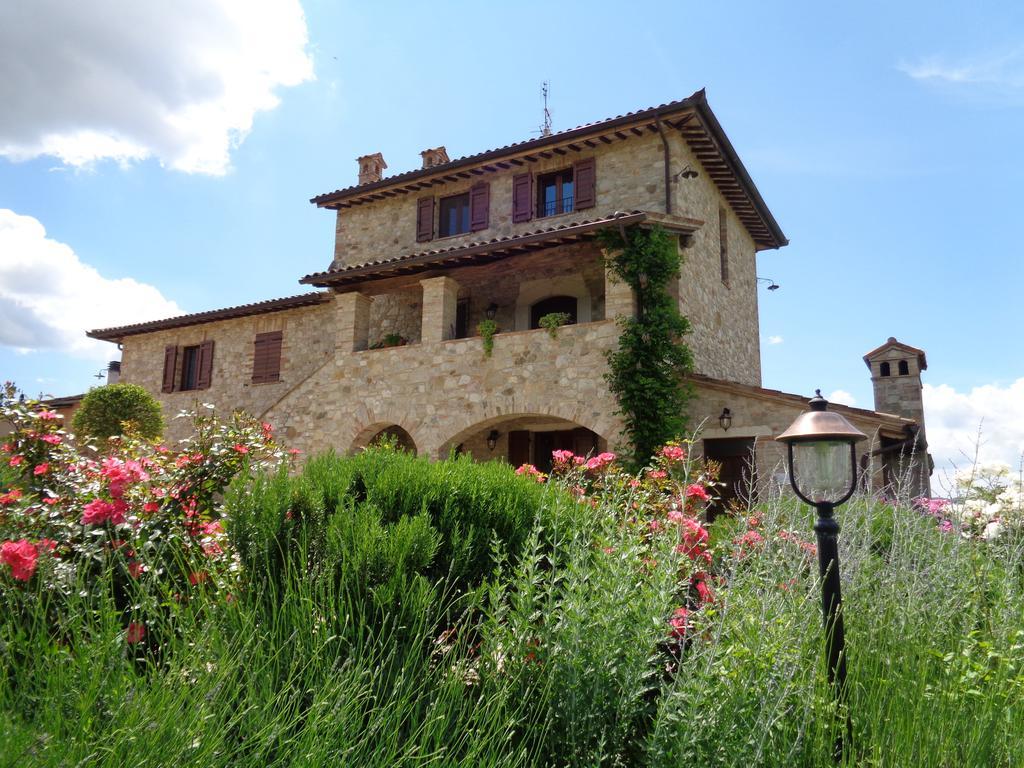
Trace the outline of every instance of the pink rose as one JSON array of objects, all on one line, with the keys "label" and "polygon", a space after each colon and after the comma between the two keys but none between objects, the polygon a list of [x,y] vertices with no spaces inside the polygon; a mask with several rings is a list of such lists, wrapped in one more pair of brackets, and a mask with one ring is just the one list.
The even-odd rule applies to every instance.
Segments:
[{"label": "pink rose", "polygon": [[12,575],[17,580],[28,582],[36,570],[38,555],[38,549],[26,539],[15,541],[8,541],[0,545],[0,562],[10,566]]}]

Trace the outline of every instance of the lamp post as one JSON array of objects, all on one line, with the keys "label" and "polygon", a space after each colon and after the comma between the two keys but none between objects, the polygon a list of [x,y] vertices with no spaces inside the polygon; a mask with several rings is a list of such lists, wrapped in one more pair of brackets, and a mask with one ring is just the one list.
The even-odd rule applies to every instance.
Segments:
[{"label": "lamp post", "polygon": [[[817,518],[814,528],[816,534],[820,575],[822,580],[822,605],[828,680],[841,713],[846,694],[846,656],[837,541],[840,528],[833,511],[852,496],[857,484],[857,468],[855,444],[867,437],[839,414],[827,410],[828,404],[817,389],[815,398],[809,401],[810,410],[801,414],[776,440],[787,444],[787,460],[790,482],[796,495],[806,503],[816,508]],[[835,743],[835,759],[842,760],[844,741],[841,731]],[[847,713],[845,729],[849,739],[851,729],[851,721]]]}]

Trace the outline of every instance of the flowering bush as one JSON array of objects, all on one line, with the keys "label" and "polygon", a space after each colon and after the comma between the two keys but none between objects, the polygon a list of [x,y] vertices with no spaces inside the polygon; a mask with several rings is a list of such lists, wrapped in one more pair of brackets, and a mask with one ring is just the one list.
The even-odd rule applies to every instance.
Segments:
[{"label": "flowering bush", "polygon": [[38,589],[58,599],[72,595],[110,594],[135,626],[126,633],[127,642],[141,642],[148,617],[140,614],[140,605],[151,611],[169,596],[180,602],[186,599],[191,589],[224,586],[232,565],[221,517],[219,496],[227,484],[239,471],[278,465],[287,455],[274,443],[270,426],[237,414],[223,422],[211,413],[180,415],[193,420],[195,432],[176,449],[132,435],[107,441],[102,452],[80,444],[63,427],[60,415],[31,401],[22,403],[7,397],[0,408],[0,415],[14,428],[0,448],[0,461],[6,469],[4,486],[0,486],[0,589],[9,597],[21,590],[28,601]]},{"label": "flowering bush", "polygon": [[1007,465],[1000,464],[977,464],[969,469],[958,471],[955,476],[951,499],[933,498],[919,498],[914,500],[914,506],[923,514],[936,519],[940,528],[947,533],[958,529],[964,537],[993,541],[1008,535],[1024,535],[1024,476],[1020,473],[1014,476]]}]

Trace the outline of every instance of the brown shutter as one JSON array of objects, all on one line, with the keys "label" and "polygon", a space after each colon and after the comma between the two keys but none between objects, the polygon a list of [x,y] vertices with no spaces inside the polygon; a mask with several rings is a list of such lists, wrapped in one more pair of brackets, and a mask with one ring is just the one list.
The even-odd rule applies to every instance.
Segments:
[{"label": "brown shutter", "polygon": [[574,208],[578,210],[594,207],[596,203],[596,170],[594,158],[587,158],[574,164],[575,199]]},{"label": "brown shutter", "polygon": [[433,240],[434,197],[420,198],[417,204],[417,223],[416,238],[417,242],[421,242]]},{"label": "brown shutter", "polygon": [[489,183],[485,182],[479,182],[472,187],[470,191],[470,221],[471,231],[479,231],[488,228],[489,224]]},{"label": "brown shutter", "polygon": [[211,386],[213,361],[214,343],[211,339],[203,342],[199,346],[198,372],[196,384],[196,389],[207,389]]},{"label": "brown shutter", "polygon": [[530,432],[522,430],[509,431],[508,437],[509,443],[509,463],[514,467],[518,467],[524,464],[530,463]]},{"label": "brown shutter", "polygon": [[282,331],[256,334],[254,345],[254,353],[252,377],[252,383],[266,383],[280,380],[280,366],[283,335]]},{"label": "brown shutter", "polygon": [[533,212],[532,177],[530,173],[513,175],[513,223],[531,221]]},{"label": "brown shutter", "polygon": [[165,393],[173,392],[175,389],[175,377],[177,364],[178,348],[176,345],[167,345],[165,349],[162,383],[162,387],[161,391]]}]

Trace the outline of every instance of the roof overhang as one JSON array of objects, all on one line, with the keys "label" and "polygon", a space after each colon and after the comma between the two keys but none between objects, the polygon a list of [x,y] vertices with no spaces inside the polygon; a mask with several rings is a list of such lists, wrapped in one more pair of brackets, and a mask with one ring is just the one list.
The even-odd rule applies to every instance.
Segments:
[{"label": "roof overhang", "polygon": [[314,197],[310,201],[319,207],[342,209],[402,195],[417,193],[435,186],[528,166],[539,161],[584,152],[625,140],[659,132],[659,125],[679,131],[709,176],[716,184],[754,240],[758,250],[783,247],[788,241],[757,189],[709,105],[703,89],[685,99],[561,132],[464,157],[430,168],[411,171],[366,184],[349,187]]},{"label": "roof overhang", "polygon": [[473,242],[445,249],[436,249],[412,253],[393,259],[343,267],[309,275],[301,279],[299,283],[337,288],[367,281],[388,278],[441,268],[451,268],[478,264],[576,242],[595,237],[600,230],[612,227],[623,228],[633,225],[648,226],[660,226],[672,234],[687,238],[703,225],[701,220],[648,212],[615,212],[603,218],[569,223],[512,237],[497,238],[481,242]]},{"label": "roof overhang", "polygon": [[324,303],[332,300],[332,294],[328,292],[311,292],[305,294],[179,316],[171,318],[123,326],[86,331],[86,335],[92,338],[120,343],[127,336],[166,330],[211,322],[280,311]]},{"label": "roof overhang", "polygon": [[[806,410],[810,397],[711,377],[701,374],[693,373],[686,376],[699,388],[704,388],[765,401],[784,404]],[[917,424],[915,420],[897,415],[829,402],[829,410],[843,415],[852,420],[867,421],[874,424],[880,435],[898,439],[906,436],[908,427],[913,427]]]}]

